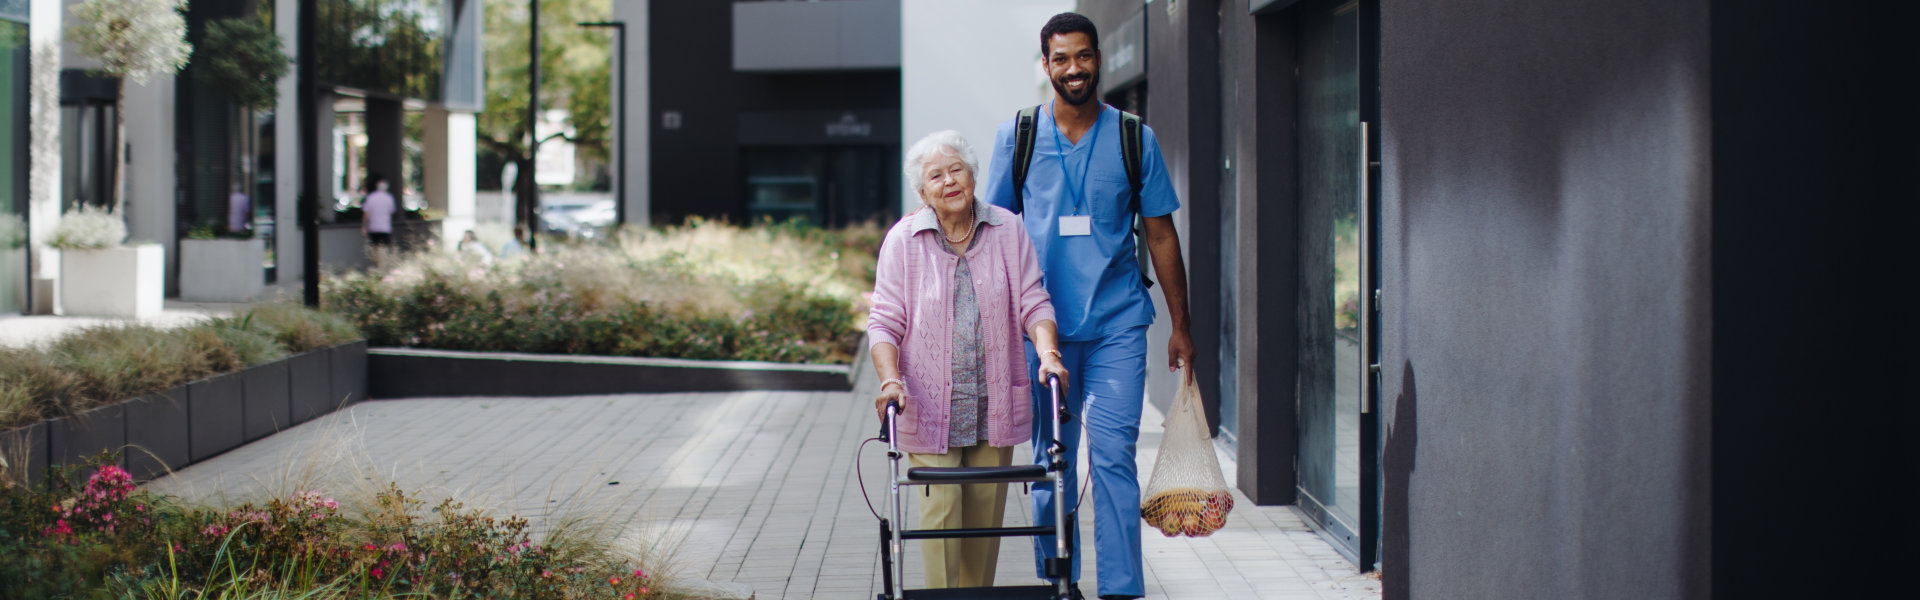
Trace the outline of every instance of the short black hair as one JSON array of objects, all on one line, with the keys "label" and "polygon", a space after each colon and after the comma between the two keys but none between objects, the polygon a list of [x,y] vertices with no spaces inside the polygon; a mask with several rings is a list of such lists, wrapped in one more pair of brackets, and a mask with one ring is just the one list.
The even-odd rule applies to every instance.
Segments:
[{"label": "short black hair", "polygon": [[1097,51],[1099,47],[1099,35],[1093,22],[1083,15],[1071,11],[1054,15],[1043,27],[1040,33],[1040,40],[1041,58],[1046,58],[1049,54],[1049,42],[1052,36],[1075,33],[1083,33],[1088,36],[1092,47]]}]

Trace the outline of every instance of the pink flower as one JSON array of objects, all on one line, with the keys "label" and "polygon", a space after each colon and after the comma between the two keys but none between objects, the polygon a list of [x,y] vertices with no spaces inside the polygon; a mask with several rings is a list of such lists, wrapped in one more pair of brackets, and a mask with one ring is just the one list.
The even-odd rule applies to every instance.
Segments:
[{"label": "pink flower", "polygon": [[374,567],[371,572],[372,577],[376,578],[383,578],[383,570],[379,567]]},{"label": "pink flower", "polygon": [[616,576],[617,577],[612,577],[608,579],[609,584],[614,585],[619,585],[620,579]]},{"label": "pink flower", "polygon": [[635,569],[633,572],[633,576],[637,578],[644,578],[646,577],[642,569]]}]

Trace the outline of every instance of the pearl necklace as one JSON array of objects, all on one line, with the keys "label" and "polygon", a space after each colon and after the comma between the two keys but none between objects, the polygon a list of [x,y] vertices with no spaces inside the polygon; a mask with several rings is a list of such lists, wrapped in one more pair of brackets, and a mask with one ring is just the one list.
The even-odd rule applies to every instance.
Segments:
[{"label": "pearl necklace", "polygon": [[977,204],[970,208],[969,226],[966,234],[958,239],[954,239],[943,231],[943,237],[951,244],[958,244],[966,241],[973,235],[975,226],[977,225]]}]

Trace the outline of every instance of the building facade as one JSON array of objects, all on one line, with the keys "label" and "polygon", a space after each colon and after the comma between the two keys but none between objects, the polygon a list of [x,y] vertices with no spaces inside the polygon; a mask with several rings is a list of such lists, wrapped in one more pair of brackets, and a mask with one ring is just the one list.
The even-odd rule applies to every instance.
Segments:
[{"label": "building facade", "polygon": [[[1875,589],[1876,577],[1842,581],[1818,574],[1898,556],[1912,519],[1875,489],[1886,473],[1912,474],[1913,444],[1898,441],[1900,424],[1916,422],[1896,380],[1832,374],[1898,371],[1911,353],[1900,334],[1858,334],[1834,327],[1817,290],[1856,287],[1908,269],[1891,223],[1907,223],[1896,174],[1911,171],[1913,118],[1880,81],[1913,70],[1914,53],[1892,41],[1901,16],[1824,10],[1794,2],[1408,2],[1389,0],[1083,0],[1077,7],[1102,27],[1107,102],[1139,111],[1157,134],[1181,199],[1200,373],[1220,439],[1239,457],[1238,486],[1259,504],[1292,504],[1363,569],[1380,569],[1389,598],[1637,597],[1664,598],[1832,596]],[[1862,499],[1895,521],[1800,527],[1774,513],[1810,480],[1814,497]],[[1911,317],[1898,311],[1870,328],[1911,332]],[[1136,27],[1144,29],[1144,52],[1125,48]],[[1138,59],[1145,74],[1116,77],[1117,70]]]},{"label": "building facade", "polygon": [[24,310],[29,301],[29,180],[29,84],[31,73],[29,24],[32,18],[25,0],[0,0],[0,315],[17,314]]},{"label": "building facade", "polygon": [[[205,65],[193,62],[180,72],[126,85],[124,108],[115,106],[119,79],[98,75],[96,62],[80,53],[64,34],[74,0],[33,3],[15,0],[0,4],[4,124],[0,126],[0,215],[0,247],[0,251],[0,314],[56,313],[60,264],[45,244],[60,215],[83,206],[111,206],[116,172],[124,163],[125,217],[131,239],[157,243],[164,247],[166,294],[192,296],[194,290],[181,290],[181,241],[199,232],[230,230],[229,200],[238,192],[249,198],[244,220],[264,244],[260,279],[298,280],[302,274],[301,228],[294,217],[300,192],[297,174],[302,152],[293,126],[300,101],[311,100],[322,106],[322,139],[311,150],[329,165],[337,153],[333,125],[341,107],[376,121],[356,150],[357,171],[320,177],[323,214],[367,171],[380,170],[414,192],[455,236],[473,221],[474,113],[481,108],[480,0],[324,0],[317,3],[320,87],[314,95],[300,94],[292,70],[280,82],[277,102],[271,107],[241,108],[199,76]],[[270,24],[288,57],[297,58],[296,17],[301,1],[200,0],[186,7],[187,40],[201,57],[219,51],[205,46],[209,25],[223,19],[256,19]],[[346,225],[353,235],[335,235],[322,252],[358,256],[357,224]],[[115,160],[117,110],[125,110],[126,161]],[[408,118],[419,121],[420,139],[408,139]]]},{"label": "building facade", "polygon": [[649,213],[652,223],[676,223],[694,215],[744,222],[797,219],[830,227],[874,219],[890,222],[898,216],[900,182],[900,2],[896,0],[839,0],[824,2],[648,2],[646,20],[649,189]]}]

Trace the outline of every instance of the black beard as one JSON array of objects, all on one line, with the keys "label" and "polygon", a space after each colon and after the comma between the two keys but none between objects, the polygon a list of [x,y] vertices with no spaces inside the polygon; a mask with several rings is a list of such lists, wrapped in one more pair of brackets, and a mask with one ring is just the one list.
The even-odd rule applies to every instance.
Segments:
[{"label": "black beard", "polygon": [[1055,79],[1049,81],[1059,97],[1074,106],[1084,105],[1095,97],[1095,91],[1098,87],[1099,80],[1097,75],[1089,75],[1085,77],[1087,83],[1078,97],[1068,91],[1064,84],[1065,80]]}]

